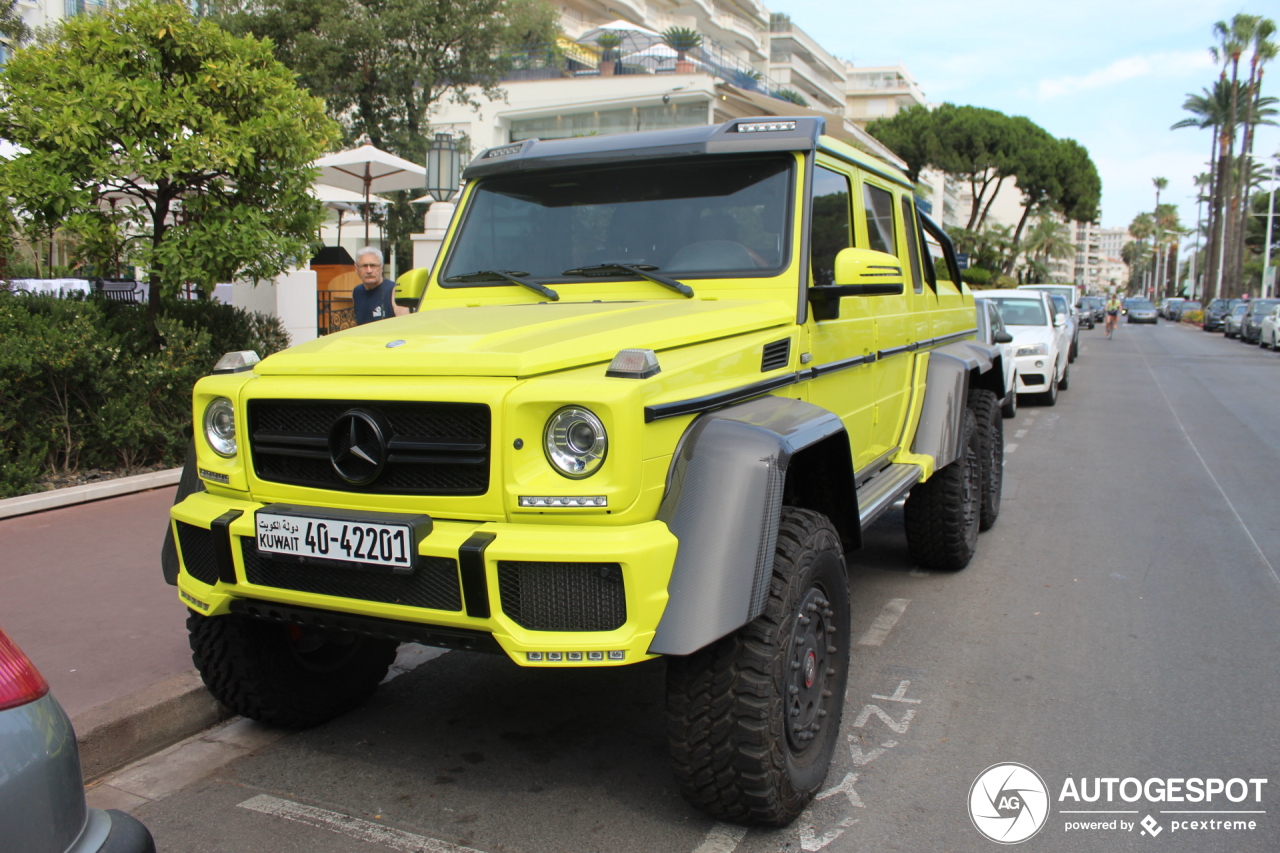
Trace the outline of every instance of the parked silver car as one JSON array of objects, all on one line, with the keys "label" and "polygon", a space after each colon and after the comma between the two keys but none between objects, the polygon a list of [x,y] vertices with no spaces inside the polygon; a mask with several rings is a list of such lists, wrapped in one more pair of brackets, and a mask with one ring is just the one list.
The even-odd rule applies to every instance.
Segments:
[{"label": "parked silver car", "polygon": [[154,853],[155,845],[149,831],[138,820],[120,811],[91,809],[86,804],[77,743],[70,721],[50,691],[47,682],[23,652],[0,629],[0,850],[22,853]]},{"label": "parked silver car", "polygon": [[1249,307],[1248,302],[1243,301],[1239,301],[1229,312],[1224,318],[1223,323],[1223,328],[1224,336],[1228,338],[1235,338],[1239,337],[1241,329],[1241,324]]}]

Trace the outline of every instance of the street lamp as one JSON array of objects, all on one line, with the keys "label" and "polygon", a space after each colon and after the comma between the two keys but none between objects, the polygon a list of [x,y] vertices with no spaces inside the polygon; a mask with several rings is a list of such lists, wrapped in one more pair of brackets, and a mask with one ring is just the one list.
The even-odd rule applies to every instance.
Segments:
[{"label": "street lamp", "polygon": [[457,191],[459,184],[461,154],[458,150],[456,140],[449,133],[438,133],[434,135],[426,159],[426,192],[438,202],[447,201]]},{"label": "street lamp", "polygon": [[1269,207],[1267,219],[1262,278],[1263,294],[1269,297],[1274,295],[1275,291],[1274,286],[1269,287],[1268,276],[1272,246],[1273,222],[1275,207],[1277,168],[1277,161],[1280,160],[1280,154],[1273,159],[1271,173],[1271,190],[1269,194]]}]

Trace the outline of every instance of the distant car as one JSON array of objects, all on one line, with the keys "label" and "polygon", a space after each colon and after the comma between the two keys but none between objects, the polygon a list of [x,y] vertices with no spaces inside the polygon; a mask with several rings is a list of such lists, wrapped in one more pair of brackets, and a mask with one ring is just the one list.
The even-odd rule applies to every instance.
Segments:
[{"label": "distant car", "polygon": [[1207,332],[1218,331],[1222,329],[1225,316],[1229,313],[1232,300],[1219,298],[1212,300],[1204,312],[1203,330]]},{"label": "distant car", "polygon": [[1259,339],[1259,345],[1264,348],[1277,349],[1277,339],[1280,335],[1278,328],[1280,324],[1280,305],[1272,309],[1264,318],[1260,324]]},{"label": "distant car", "polygon": [[1126,306],[1127,310],[1126,315],[1128,324],[1142,323],[1157,324],[1157,311],[1154,305],[1147,299],[1128,299]]},{"label": "distant car", "polygon": [[1068,353],[1070,346],[1067,317],[1055,311],[1049,294],[1024,290],[990,290],[983,292],[982,298],[996,304],[1006,329],[1013,335],[1017,373],[1017,386],[1019,394],[1039,394],[1047,405],[1055,405],[1059,390],[1067,390],[1069,381]]},{"label": "distant car", "polygon": [[1243,316],[1240,326],[1240,339],[1246,343],[1255,344],[1259,342],[1261,325],[1264,318],[1280,303],[1280,299],[1253,299],[1248,302],[1248,309]]},{"label": "distant car", "polygon": [[1001,402],[1002,417],[1011,418],[1016,417],[1017,405],[1017,376],[1016,353],[1012,335],[1005,327],[997,305],[979,295],[975,297],[978,331],[978,339],[997,347],[1001,354],[1004,377],[1004,396]]},{"label": "distant car", "polygon": [[1107,301],[1106,297],[1098,296],[1087,296],[1081,298],[1081,302],[1092,309],[1095,322],[1103,322],[1105,319],[1105,306]]},{"label": "distant car", "polygon": [[69,719],[49,690],[47,682],[18,646],[0,629],[0,848],[17,853],[155,853],[155,845],[149,830],[135,818],[117,810],[104,811],[87,807],[76,739]]},{"label": "distant car", "polygon": [[1160,317],[1171,320],[1176,319],[1175,314],[1178,304],[1185,300],[1180,297],[1171,297],[1165,299],[1160,302],[1157,308],[1157,312]]},{"label": "distant car", "polygon": [[1235,338],[1239,337],[1242,322],[1245,314],[1248,310],[1248,302],[1241,300],[1237,300],[1235,305],[1231,307],[1228,313],[1224,316],[1223,323],[1223,328],[1224,336],[1228,338]]},{"label": "distant car", "polygon": [[1079,328],[1094,329],[1095,321],[1094,313],[1092,305],[1087,302],[1088,297],[1082,297],[1075,305],[1075,314]]},{"label": "distant car", "polygon": [[1202,306],[1200,302],[1192,300],[1182,300],[1177,305],[1172,308],[1172,315],[1170,319],[1180,322],[1189,313],[1202,310]]}]

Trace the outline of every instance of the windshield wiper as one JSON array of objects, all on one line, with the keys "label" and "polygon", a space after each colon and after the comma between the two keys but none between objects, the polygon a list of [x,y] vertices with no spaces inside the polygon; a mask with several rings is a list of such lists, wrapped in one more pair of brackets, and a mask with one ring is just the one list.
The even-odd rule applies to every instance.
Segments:
[{"label": "windshield wiper", "polygon": [[607,262],[599,264],[575,268],[563,271],[562,275],[585,276],[601,276],[627,272],[637,276],[660,284],[673,290],[687,297],[694,297],[694,292],[692,288],[674,279],[654,274],[658,267],[653,265],[645,264],[633,264],[614,262]]},{"label": "windshield wiper", "polygon": [[535,280],[522,278],[530,275],[527,271],[511,270],[482,270],[474,272],[452,276],[444,280],[449,283],[460,283],[506,281],[522,286],[535,291],[553,301],[559,301],[559,294],[555,291]]}]

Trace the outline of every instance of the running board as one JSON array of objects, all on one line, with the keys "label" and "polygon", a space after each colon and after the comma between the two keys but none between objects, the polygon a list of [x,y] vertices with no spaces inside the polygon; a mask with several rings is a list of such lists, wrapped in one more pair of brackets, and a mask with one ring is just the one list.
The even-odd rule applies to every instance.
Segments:
[{"label": "running board", "polygon": [[921,465],[899,463],[889,465],[856,490],[861,528],[865,529],[895,502],[919,482],[922,471]]}]

